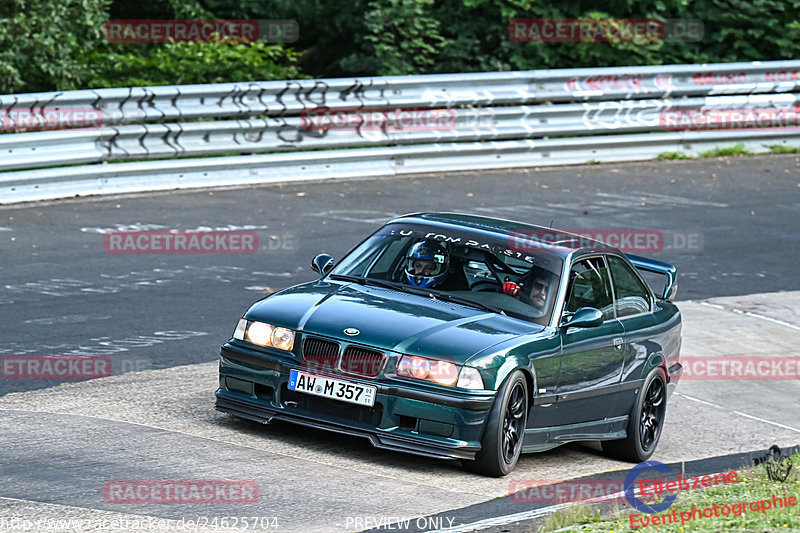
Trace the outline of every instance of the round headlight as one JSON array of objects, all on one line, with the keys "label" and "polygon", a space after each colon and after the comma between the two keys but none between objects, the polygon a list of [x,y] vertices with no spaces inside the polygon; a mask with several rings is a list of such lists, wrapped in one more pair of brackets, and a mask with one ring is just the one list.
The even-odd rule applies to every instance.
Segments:
[{"label": "round headlight", "polygon": [[397,375],[410,376],[411,374],[411,358],[408,356],[402,356],[398,364],[397,369]]},{"label": "round headlight", "polygon": [[294,331],[284,328],[276,327],[272,333],[272,344],[274,347],[282,350],[291,351],[293,347],[294,337]]},{"label": "round headlight", "polygon": [[420,357],[414,357],[412,361],[410,374],[414,377],[418,379],[423,379],[427,377],[430,371],[430,365],[428,360]]},{"label": "round headlight", "polygon": [[273,327],[267,324],[256,322],[252,322],[248,328],[246,334],[246,340],[254,344],[265,346],[269,345],[271,335],[273,331]]}]

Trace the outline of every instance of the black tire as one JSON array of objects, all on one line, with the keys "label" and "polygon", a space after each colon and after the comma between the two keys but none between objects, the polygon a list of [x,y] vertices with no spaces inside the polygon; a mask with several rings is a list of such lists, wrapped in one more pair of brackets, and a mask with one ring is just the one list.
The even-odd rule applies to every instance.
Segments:
[{"label": "black tire", "polygon": [[666,413],[667,393],[667,387],[664,371],[660,367],[652,370],[648,375],[640,392],[636,402],[631,410],[627,427],[627,435],[625,439],[602,442],[603,451],[609,456],[616,459],[637,463],[645,461],[654,453],[662,432]]},{"label": "black tire", "polygon": [[521,370],[517,370],[509,376],[499,390],[489,415],[481,442],[481,448],[473,461],[464,461],[465,468],[473,472],[492,477],[501,477],[510,473],[516,465],[520,456],[528,414],[529,396],[526,378]]}]

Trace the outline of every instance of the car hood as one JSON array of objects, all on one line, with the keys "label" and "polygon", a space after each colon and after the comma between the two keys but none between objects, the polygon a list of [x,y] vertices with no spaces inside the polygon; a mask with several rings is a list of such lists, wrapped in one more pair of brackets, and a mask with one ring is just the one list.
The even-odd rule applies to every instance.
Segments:
[{"label": "car hood", "polygon": [[[470,307],[395,290],[334,281],[305,283],[274,294],[254,304],[245,315],[247,319],[260,321],[310,334],[316,334],[340,340],[408,354],[446,357],[456,363],[463,363],[471,356],[491,346],[520,336],[539,332],[544,329],[539,325]],[[357,329],[360,333],[349,337],[343,331],[349,328]]]}]

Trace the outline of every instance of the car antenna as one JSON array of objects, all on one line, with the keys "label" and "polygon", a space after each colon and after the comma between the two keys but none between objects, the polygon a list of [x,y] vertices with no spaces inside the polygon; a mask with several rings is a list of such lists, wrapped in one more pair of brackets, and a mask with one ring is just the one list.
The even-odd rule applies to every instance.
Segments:
[{"label": "car antenna", "polygon": [[551,219],[551,220],[550,224],[549,229],[552,229],[552,224],[553,226],[554,219]]}]

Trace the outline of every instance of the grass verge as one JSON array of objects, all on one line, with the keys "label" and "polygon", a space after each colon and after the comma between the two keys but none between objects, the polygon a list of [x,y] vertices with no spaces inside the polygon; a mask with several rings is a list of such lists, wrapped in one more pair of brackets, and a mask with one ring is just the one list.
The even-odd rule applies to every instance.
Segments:
[{"label": "grass verge", "polygon": [[740,143],[732,146],[716,148],[699,154],[701,158],[707,158],[716,157],[731,156],[754,155],[753,153],[745,148],[744,144]]},{"label": "grass verge", "polygon": [[662,152],[657,156],[656,160],[679,160],[692,159],[694,158],[680,152]]},{"label": "grass verge", "polygon": [[783,154],[800,153],[800,147],[789,146],[783,145],[772,145],[766,146],[770,151],[770,153],[777,154]]},{"label": "grass verge", "polygon": [[[553,513],[540,529],[532,529],[532,533],[541,533],[553,531],[578,531],[583,533],[658,532],[686,533],[691,532],[707,533],[728,532],[800,532],[800,453],[790,458],[792,465],[789,477],[782,482],[770,480],[764,465],[738,471],[738,482],[699,490],[678,492],[676,500],[669,509],[655,514],[640,513],[629,506],[619,506],[599,517],[597,509],[584,505],[578,506]],[[787,499],[795,497],[795,505],[759,510],[759,502],[768,501],[773,505],[773,497],[783,499],[784,494]],[[699,518],[695,510],[713,509],[716,504],[720,517]],[[660,517],[658,525],[641,526],[644,520],[651,522],[654,517]],[[724,507],[730,508],[730,514],[723,517]],[[681,523],[682,514],[690,518]],[[636,527],[631,527],[632,516]],[[756,502],[754,510],[750,505]]]}]

